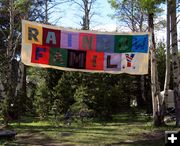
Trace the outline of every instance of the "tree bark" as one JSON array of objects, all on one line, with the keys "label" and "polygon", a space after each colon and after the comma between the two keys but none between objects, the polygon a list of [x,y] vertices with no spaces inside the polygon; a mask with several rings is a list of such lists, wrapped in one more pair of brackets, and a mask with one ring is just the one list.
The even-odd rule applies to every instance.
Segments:
[{"label": "tree bark", "polygon": [[83,23],[82,27],[84,27],[81,29],[85,30],[89,30],[90,21],[88,20],[90,20],[89,15],[90,11],[89,7],[91,6],[88,6],[92,4],[88,2],[90,1],[88,0],[83,0],[84,8],[84,14],[83,19]]},{"label": "tree bark", "polygon": [[169,11],[170,13],[169,8],[169,0],[167,0],[167,37],[166,52],[166,72],[165,76],[164,89],[164,93],[163,97],[165,101],[165,104],[168,104],[166,103],[168,96],[169,85],[170,79],[170,20]]},{"label": "tree bark", "polygon": [[170,7],[171,23],[171,32],[172,48],[172,58],[173,78],[173,82],[174,98],[175,103],[176,119],[176,126],[180,126],[180,73],[179,60],[178,55],[177,38],[177,27],[176,10],[176,1],[174,0],[170,0]]},{"label": "tree bark", "polygon": [[7,81],[5,81],[7,85],[7,88],[9,89],[5,89],[8,93],[10,97],[6,96],[9,98],[11,97],[12,98],[15,94],[15,84],[16,84],[13,80],[13,74],[14,76],[13,67],[13,57],[12,59],[13,51],[13,43],[14,27],[14,5],[13,7],[14,3],[14,0],[9,0],[9,32],[7,44],[8,44],[7,47],[7,52],[6,56],[8,68],[7,73]]},{"label": "tree bark", "polygon": [[48,24],[48,0],[45,0],[45,22],[43,23]]},{"label": "tree bark", "polygon": [[142,102],[144,105],[145,101],[145,77],[146,76],[142,75],[140,81],[141,79],[141,100],[144,102]]},{"label": "tree bark", "polygon": [[152,13],[148,14],[148,21],[149,31],[151,34],[152,45],[150,50],[151,56],[151,88],[152,96],[153,112],[154,125],[157,126],[165,125],[164,124],[164,101],[163,101],[161,96],[160,95],[160,88],[158,80],[157,66],[156,59],[155,49],[156,49],[154,33],[154,15],[155,14]]},{"label": "tree bark", "polygon": [[4,86],[0,78],[0,101],[2,97],[2,99],[5,98]]},{"label": "tree bark", "polygon": [[136,30],[136,25],[134,23],[134,3],[133,2],[135,1],[131,0],[131,9],[132,7],[131,12],[131,21],[132,19],[131,23],[132,27],[132,31],[135,32]]},{"label": "tree bark", "polygon": [[4,85],[5,95],[4,95],[5,97],[3,101],[2,111],[4,120],[5,121],[5,125],[8,125],[9,119],[9,112],[10,104],[12,104],[12,100],[15,95],[16,88],[15,85],[16,83],[14,79],[15,74],[14,72],[15,66],[13,66],[14,60],[12,57],[13,53],[13,44],[14,26],[14,0],[9,0],[8,10],[9,12],[9,34],[7,40],[6,57],[5,57],[7,64],[7,71],[5,73],[6,78],[2,81],[2,85]]}]

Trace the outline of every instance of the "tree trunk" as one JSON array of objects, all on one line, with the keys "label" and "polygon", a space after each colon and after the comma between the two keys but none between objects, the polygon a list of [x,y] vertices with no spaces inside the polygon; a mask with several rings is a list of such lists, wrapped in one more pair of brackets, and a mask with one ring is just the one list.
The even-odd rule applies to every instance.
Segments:
[{"label": "tree trunk", "polygon": [[145,77],[146,76],[142,75],[140,81],[141,79],[141,99],[143,104],[145,104]]},{"label": "tree trunk", "polygon": [[136,27],[134,23],[134,2],[135,1],[131,0],[131,21],[132,19],[131,23],[132,27],[132,31],[135,32],[136,31]]},{"label": "tree trunk", "polygon": [[6,94],[8,94],[6,98],[13,98],[11,97],[15,96],[15,87],[16,89],[15,85],[16,83],[14,79],[13,81],[15,73],[13,72],[14,70],[12,69],[15,69],[13,65],[14,61],[12,55],[13,57],[13,43],[14,27],[14,0],[9,0],[9,25],[10,29],[9,27],[9,32],[7,44],[8,44],[7,47],[7,56],[6,56],[8,68],[7,73],[7,81],[5,81],[7,85],[7,89],[5,89],[8,93]]},{"label": "tree trunk", "polygon": [[18,69],[18,74],[17,79],[18,77],[18,83],[16,87],[16,97],[19,90],[20,91],[21,91],[23,87],[24,77],[24,70],[25,72],[24,67],[24,63],[23,65],[20,61]]},{"label": "tree trunk", "polygon": [[168,97],[169,84],[170,80],[170,23],[169,8],[169,0],[167,0],[167,37],[166,52],[166,72],[165,76],[164,89],[164,93],[163,97],[165,101],[165,105]]},{"label": "tree trunk", "polygon": [[154,14],[152,13],[150,14],[148,14],[148,20],[149,30],[151,34],[152,45],[150,50],[151,56],[151,86],[152,98],[153,110],[153,114],[154,124],[155,126],[159,126],[164,125],[164,102],[161,97],[160,94],[160,88],[158,80],[157,65],[156,60],[155,47],[156,49],[154,34],[154,22],[153,17],[154,19]]},{"label": "tree trunk", "polygon": [[47,24],[48,24],[48,0],[45,0],[45,19],[44,23]]},{"label": "tree trunk", "polygon": [[16,83],[13,77],[15,76],[14,70],[15,68],[15,66],[13,66],[14,61],[12,57],[13,53],[13,44],[14,26],[14,9],[13,4],[14,6],[14,0],[9,0],[9,4],[8,8],[9,12],[9,34],[7,40],[6,56],[7,66],[6,77],[2,84],[3,85],[4,83],[5,96],[4,94],[5,98],[3,101],[2,111],[4,120],[5,121],[5,125],[8,125],[10,118],[9,113],[10,105],[12,104],[12,100],[15,95],[16,88],[15,85]]},{"label": "tree trunk", "polygon": [[25,66],[23,68],[23,79],[22,83],[23,81],[22,85],[23,83],[22,88],[23,92],[25,96],[27,96],[26,83],[27,69],[26,70],[27,67],[23,64],[21,65]]},{"label": "tree trunk", "polygon": [[83,28],[81,29],[85,30],[89,30],[89,25],[90,21],[88,20],[90,20],[89,16],[90,10],[89,9],[89,5],[92,5],[90,4],[92,3],[89,4],[89,0],[83,0],[84,6],[84,10],[83,23],[83,27],[82,25]]},{"label": "tree trunk", "polygon": [[176,10],[176,1],[174,0],[170,0],[170,7],[171,23],[171,32],[172,48],[172,58],[173,78],[173,82],[174,98],[175,103],[176,119],[176,126],[180,126],[180,73],[179,60],[178,55],[177,38],[177,27]]},{"label": "tree trunk", "polygon": [[2,97],[2,99],[5,98],[4,86],[0,78],[0,101]]},{"label": "tree trunk", "polygon": [[9,20],[9,24],[10,28],[9,32],[8,41],[7,56],[8,59],[10,59],[12,54],[13,44],[13,38],[14,24],[14,10],[13,6],[14,4],[14,0],[9,0],[9,16],[10,14],[9,18],[10,16]]}]

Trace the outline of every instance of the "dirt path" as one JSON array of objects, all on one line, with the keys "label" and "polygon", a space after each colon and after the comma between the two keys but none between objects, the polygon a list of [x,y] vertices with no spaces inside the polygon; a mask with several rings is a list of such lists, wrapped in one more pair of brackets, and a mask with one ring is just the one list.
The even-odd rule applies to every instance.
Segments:
[{"label": "dirt path", "polygon": [[[54,139],[53,139],[42,133],[36,132],[29,132],[25,133],[22,133],[17,135],[15,141],[13,141],[12,146],[76,146],[71,144],[63,144]],[[130,144],[136,144],[141,143],[147,141],[155,141],[160,139],[164,137],[164,133],[162,132],[158,132],[154,133],[149,133],[151,134],[143,133],[142,136],[142,140],[132,141],[130,141],[128,140],[116,143],[110,144],[108,145],[118,145],[125,144],[123,145]]]},{"label": "dirt path", "polygon": [[[30,132],[26,132],[28,133],[22,133],[17,135],[15,140],[9,143],[8,146],[65,146],[54,139],[51,138],[44,134],[40,133]],[[72,145],[65,145],[68,146],[74,146]]]}]

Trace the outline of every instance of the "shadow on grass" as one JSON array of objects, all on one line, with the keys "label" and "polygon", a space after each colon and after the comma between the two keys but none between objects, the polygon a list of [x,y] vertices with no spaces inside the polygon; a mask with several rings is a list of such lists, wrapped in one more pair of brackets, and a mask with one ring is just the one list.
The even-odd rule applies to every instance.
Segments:
[{"label": "shadow on grass", "polygon": [[17,133],[17,134],[30,132],[33,133],[38,133],[42,132],[55,131],[55,127],[53,126],[38,126],[24,125],[19,125],[21,126],[17,125],[19,126],[15,125],[12,125],[7,128],[11,130],[12,129],[16,131]]},{"label": "shadow on grass", "polygon": [[[143,133],[139,134],[138,138],[137,136],[138,140],[135,140],[137,139],[130,141],[132,140],[126,140],[121,142],[115,143],[110,144],[110,145],[114,145],[129,146],[164,146],[165,144],[164,139],[165,141],[164,135],[165,137],[164,132],[165,131],[156,130],[153,132],[147,133]],[[134,136],[136,135],[131,135]]]},{"label": "shadow on grass", "polygon": [[152,120],[150,116],[146,115],[142,115],[139,113],[124,113],[120,115],[115,115],[113,118],[113,122],[122,123],[127,123],[125,124],[129,123],[133,123],[140,122],[141,123],[142,121],[142,123],[151,121]]},{"label": "shadow on grass", "polygon": [[30,132],[28,133],[24,133],[20,135],[15,139],[17,140],[12,141],[7,143],[8,146],[15,145],[19,145],[17,146],[21,145],[24,146],[28,145],[26,146],[31,145],[44,145],[42,146],[52,143],[56,142],[55,141],[55,140],[45,134],[41,133],[34,133]]},{"label": "shadow on grass", "polygon": [[154,140],[144,140],[130,141],[127,140],[127,141],[115,143],[109,144],[107,145],[114,145],[129,146],[164,146],[165,145],[164,138],[160,138],[162,139]]}]

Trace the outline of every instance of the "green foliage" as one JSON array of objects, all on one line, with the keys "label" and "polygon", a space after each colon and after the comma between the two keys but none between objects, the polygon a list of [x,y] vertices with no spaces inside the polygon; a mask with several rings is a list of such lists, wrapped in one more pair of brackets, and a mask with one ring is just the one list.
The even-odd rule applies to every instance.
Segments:
[{"label": "green foliage", "polygon": [[67,73],[63,73],[63,74],[59,80],[57,86],[54,87],[53,95],[55,100],[57,99],[61,101],[58,101],[61,103],[59,108],[60,108],[59,110],[64,113],[69,109],[70,105],[74,102],[74,98],[73,97],[75,89],[75,84],[73,83],[76,79],[73,78],[73,72],[65,72]]},{"label": "green foliage", "polygon": [[48,91],[46,86],[45,85],[45,80],[42,80],[42,81],[38,83],[37,88],[35,95],[34,105],[37,113],[40,117],[44,118],[45,117],[49,114],[50,108],[50,102],[49,91]]},{"label": "green foliage", "polygon": [[115,0],[109,0],[107,1],[111,4],[112,8],[113,8],[117,9],[118,7],[118,2]]},{"label": "green foliage", "polygon": [[21,17],[25,16],[28,12],[29,9],[32,5],[32,0],[31,2],[26,0],[15,0],[14,3],[14,8],[16,12],[15,15]]},{"label": "green foliage", "polygon": [[61,100],[61,98],[59,95],[60,98],[59,99],[55,99],[53,103],[52,107],[51,111],[52,109],[52,114],[56,117],[62,114],[63,111],[62,110],[63,104]]},{"label": "green foliage", "polygon": [[5,98],[1,103],[1,116],[2,116],[5,123],[8,123],[9,119],[10,121],[9,114],[9,110],[10,104],[9,106],[10,101],[9,103],[9,98]]},{"label": "green foliage", "polygon": [[6,96],[3,101],[1,103],[1,116],[3,117],[4,121],[6,124],[10,121],[12,120],[16,120],[20,118],[26,111],[25,108],[26,110],[26,96],[23,91],[18,91],[17,96],[13,97],[12,97],[8,94],[6,94],[7,98]]},{"label": "green foliage", "polygon": [[157,44],[156,56],[157,60],[158,74],[159,80],[161,91],[164,89],[164,84],[165,76],[166,66],[165,62],[166,63],[165,48],[165,44],[162,42],[161,42]]},{"label": "green foliage", "polygon": [[164,90],[164,83],[166,68],[166,63],[165,48],[165,44],[162,42],[161,42],[157,44],[156,56],[157,60],[158,75],[160,85],[161,91]]},{"label": "green foliage", "polygon": [[143,9],[141,7],[140,0],[108,0],[108,1],[113,9],[115,10],[115,14],[113,14],[113,17],[117,18],[120,22],[122,26],[122,22],[123,23],[129,28],[133,31],[145,31],[147,29],[147,25],[145,25],[145,24],[147,20],[147,15]]},{"label": "green foliage", "polygon": [[129,108],[130,106],[130,101],[135,98],[138,94],[137,89],[139,86],[135,83],[136,77],[131,76],[127,75],[120,75],[102,74],[98,73],[100,74],[84,74],[84,79],[83,86],[87,88],[87,94],[86,103],[90,109],[92,109],[95,113],[95,114],[100,116],[104,115],[106,112],[106,116],[119,112],[123,109]]},{"label": "green foliage", "polygon": [[[19,91],[18,87],[20,79],[20,68],[21,64],[19,59],[20,53],[20,37],[19,37],[21,33],[20,31],[21,27],[21,18],[27,13],[30,6],[26,4],[27,0],[14,0],[12,6],[10,6],[10,5],[9,1],[5,0],[0,0],[0,55],[0,76],[1,84],[4,88],[4,92],[2,104],[2,112],[5,118],[8,117],[8,119],[15,119],[19,118],[21,114],[25,112],[27,107],[25,106],[27,100],[25,91],[22,89]],[[10,12],[9,14],[10,7],[13,7],[12,8],[12,16],[14,21],[10,24],[9,22]],[[11,25],[13,25],[13,29],[12,36],[10,36],[10,25]],[[12,42],[12,48],[9,48],[8,45],[9,42]]]},{"label": "green foliage", "polygon": [[140,1],[142,8],[144,8],[149,14],[153,13],[157,13],[162,12],[162,8],[161,10],[158,6],[164,2],[166,1],[164,0],[140,0]]},{"label": "green foliage", "polygon": [[[164,42],[160,42],[157,44],[156,55],[157,61],[158,75],[160,86],[161,91],[164,90],[164,83],[165,77],[166,67],[166,63],[165,65],[166,61],[166,56],[165,52],[166,54],[165,47],[166,47]],[[170,88],[171,90],[173,86],[172,85],[172,76],[171,74],[170,84]],[[171,58],[170,59],[171,61]],[[171,73],[172,75],[172,72]]]},{"label": "green foliage", "polygon": [[88,87],[84,87],[81,85],[75,90],[74,97],[75,102],[74,105],[73,103],[71,107],[74,112],[77,113],[82,109],[88,109],[88,107],[86,103],[88,99],[87,88]]},{"label": "green foliage", "polygon": [[[115,10],[115,14],[113,14],[113,18],[115,18],[119,20],[122,26],[122,22],[124,24],[133,31],[146,31],[147,29],[148,14],[153,13],[155,17],[155,18],[164,11],[163,10],[161,7],[161,4],[165,1],[163,0],[108,0],[108,1],[113,9]],[[156,29],[159,29],[164,28],[165,24],[165,20],[158,20],[157,18],[157,23],[155,26]]]}]

